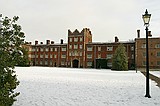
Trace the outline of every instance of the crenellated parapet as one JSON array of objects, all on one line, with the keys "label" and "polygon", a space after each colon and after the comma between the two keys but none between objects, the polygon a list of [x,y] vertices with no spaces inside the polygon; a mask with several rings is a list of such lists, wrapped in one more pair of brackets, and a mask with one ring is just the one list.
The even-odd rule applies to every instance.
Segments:
[{"label": "crenellated parapet", "polygon": [[92,35],[90,29],[88,28],[83,28],[83,30],[82,31],[78,31],[78,29],[76,29],[72,32],[69,28],[68,32],[68,36],[73,35],[82,35],[87,34]]}]

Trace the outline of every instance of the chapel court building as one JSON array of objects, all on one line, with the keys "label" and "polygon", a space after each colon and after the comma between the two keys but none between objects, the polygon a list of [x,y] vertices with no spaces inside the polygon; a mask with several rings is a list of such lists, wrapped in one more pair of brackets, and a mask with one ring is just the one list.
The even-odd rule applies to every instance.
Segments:
[{"label": "chapel court building", "polygon": [[[160,37],[152,37],[150,30],[149,32],[148,45],[149,53],[148,51],[149,57],[149,67],[153,69],[160,69]],[[136,39],[135,40],[135,49],[136,47],[135,54],[135,62],[137,66],[137,68],[145,68],[146,66],[146,39],[144,38],[140,38],[140,30],[137,30],[137,35],[138,35]]]},{"label": "chapel court building", "polygon": [[[76,30],[72,32],[73,31],[68,30],[68,42],[64,43],[62,39],[61,39],[60,43],[56,44],[55,45],[54,41],[46,40],[46,43],[35,41],[35,44],[27,43],[26,46],[29,47],[29,57],[31,61],[31,65],[36,66],[41,66],[60,67],[64,67],[83,68],[111,68],[112,66],[112,58],[116,49],[121,42],[126,48],[126,52],[128,57],[128,66],[130,69],[134,67],[135,63],[135,43],[134,41],[120,42],[118,38],[119,37],[115,37],[115,41],[113,42],[92,42],[92,34],[90,30],[91,29],[85,28],[81,31],[78,31],[76,28]],[[98,60],[107,60],[106,65],[108,67],[102,67]]]}]

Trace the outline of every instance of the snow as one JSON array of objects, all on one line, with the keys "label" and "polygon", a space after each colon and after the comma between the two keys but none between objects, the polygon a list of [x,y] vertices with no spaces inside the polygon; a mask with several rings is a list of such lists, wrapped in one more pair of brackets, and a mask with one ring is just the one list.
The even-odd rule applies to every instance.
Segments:
[{"label": "snow", "polygon": [[160,71],[150,71],[151,74],[160,78]]},{"label": "snow", "polygon": [[16,90],[22,93],[17,97],[17,101],[15,102],[13,106],[136,106],[160,106],[160,88],[156,86],[155,82],[150,80],[150,93],[152,98],[148,98],[144,97],[145,93],[145,77],[138,70],[137,74],[135,71],[121,71],[123,72],[106,70],[86,69],[61,68],[38,67],[16,67],[15,69],[17,74],[20,81],[20,84]]}]

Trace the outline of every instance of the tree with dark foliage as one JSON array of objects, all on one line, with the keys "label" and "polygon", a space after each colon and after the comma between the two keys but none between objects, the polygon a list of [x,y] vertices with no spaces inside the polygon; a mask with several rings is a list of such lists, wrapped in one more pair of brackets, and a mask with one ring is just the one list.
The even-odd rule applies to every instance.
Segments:
[{"label": "tree with dark foliage", "polygon": [[116,50],[113,56],[112,61],[112,70],[117,70],[122,71],[125,70],[123,71],[128,70],[128,58],[126,54],[124,45],[122,44],[120,44]]},{"label": "tree with dark foliage", "polygon": [[19,81],[17,80],[17,76],[15,73],[14,69],[17,64],[17,63],[23,56],[22,48],[21,45],[23,44],[24,40],[24,34],[21,30],[21,26],[16,23],[17,22],[19,18],[18,16],[14,16],[13,19],[9,19],[8,17],[2,18],[2,20],[0,22],[0,106],[10,106],[16,101],[15,97],[19,95],[21,93],[14,92],[14,91],[19,84]]}]

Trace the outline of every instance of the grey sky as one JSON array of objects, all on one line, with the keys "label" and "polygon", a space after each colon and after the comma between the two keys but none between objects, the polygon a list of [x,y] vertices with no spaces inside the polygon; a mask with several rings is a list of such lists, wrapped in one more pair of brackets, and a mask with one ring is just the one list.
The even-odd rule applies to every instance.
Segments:
[{"label": "grey sky", "polygon": [[139,29],[141,30],[141,36],[145,38],[145,29],[143,25],[142,15],[145,11],[145,9],[148,9],[148,12],[152,14],[149,30],[152,30],[152,35],[156,37],[159,36],[160,38],[160,8],[159,3],[160,5],[160,0],[0,0],[0,13],[11,18],[11,17],[16,16],[20,16],[19,23],[23,29],[25,33],[27,41],[32,41],[37,40],[45,42],[48,38],[56,42],[60,42],[60,39],[64,39],[64,42],[67,42],[67,31],[69,28],[72,32],[77,28],[80,32],[84,28],[89,28],[92,32],[93,37],[93,41],[98,42],[104,42],[113,41],[115,36],[118,36],[119,39],[124,41],[125,40],[134,39],[136,36],[136,30]]}]

